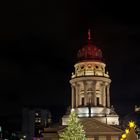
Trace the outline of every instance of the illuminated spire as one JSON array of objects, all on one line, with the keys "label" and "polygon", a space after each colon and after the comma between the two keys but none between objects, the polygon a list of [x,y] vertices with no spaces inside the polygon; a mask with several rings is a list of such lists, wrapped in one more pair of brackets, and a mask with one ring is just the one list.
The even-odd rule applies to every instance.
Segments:
[{"label": "illuminated spire", "polygon": [[88,33],[88,39],[90,42],[91,38],[91,33],[89,28]]}]

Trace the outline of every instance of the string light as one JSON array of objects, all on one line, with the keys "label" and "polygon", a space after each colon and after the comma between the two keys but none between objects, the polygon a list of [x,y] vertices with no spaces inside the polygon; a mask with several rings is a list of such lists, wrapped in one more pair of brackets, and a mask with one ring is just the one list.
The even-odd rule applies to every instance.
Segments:
[{"label": "string light", "polygon": [[132,121],[129,122],[129,127],[132,128],[134,128],[135,127],[135,123]]},{"label": "string light", "polygon": [[126,138],[126,134],[122,134],[122,138],[125,139]]},{"label": "string light", "polygon": [[129,133],[129,129],[127,127],[125,130],[126,135],[127,134]]}]

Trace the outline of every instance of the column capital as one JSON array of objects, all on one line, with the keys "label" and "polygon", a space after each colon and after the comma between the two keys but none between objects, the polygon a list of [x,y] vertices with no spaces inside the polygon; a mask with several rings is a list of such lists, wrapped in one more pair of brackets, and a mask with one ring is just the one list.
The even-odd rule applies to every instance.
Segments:
[{"label": "column capital", "polygon": [[75,87],[76,85],[77,84],[73,83],[72,82],[71,87]]},{"label": "column capital", "polygon": [[105,81],[105,86],[109,86],[110,84],[106,82]]},{"label": "column capital", "polygon": [[76,81],[75,86],[79,87],[81,85],[77,82]]},{"label": "column capital", "polygon": [[85,85],[87,85],[87,80],[84,80],[83,83]]}]

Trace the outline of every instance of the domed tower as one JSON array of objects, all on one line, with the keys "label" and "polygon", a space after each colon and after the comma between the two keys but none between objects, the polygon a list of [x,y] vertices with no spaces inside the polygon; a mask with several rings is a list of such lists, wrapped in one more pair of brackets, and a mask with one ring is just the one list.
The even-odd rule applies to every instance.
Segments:
[{"label": "domed tower", "polygon": [[[106,65],[103,58],[101,49],[100,49],[95,45],[92,43],[90,35],[90,29],[88,32],[88,43],[79,50],[77,56],[78,61],[77,62],[74,66],[75,70],[76,71],[72,73],[72,76],[70,82],[72,90],[71,97],[71,104],[72,108],[74,108],[79,117],[79,118],[92,117],[98,120],[107,124],[114,125],[119,125],[119,121],[118,120],[119,118],[114,109],[110,104],[110,86],[111,80],[109,76],[108,72],[106,72]],[[62,120],[62,124],[65,125],[66,123],[67,118],[65,115]]]}]

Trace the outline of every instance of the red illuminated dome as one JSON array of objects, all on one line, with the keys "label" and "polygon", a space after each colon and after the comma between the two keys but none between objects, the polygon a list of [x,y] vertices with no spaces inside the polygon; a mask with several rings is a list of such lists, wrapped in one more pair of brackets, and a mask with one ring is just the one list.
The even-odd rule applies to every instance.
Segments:
[{"label": "red illuminated dome", "polygon": [[88,44],[82,47],[78,52],[77,56],[79,61],[85,60],[89,60],[102,61],[103,60],[102,53],[101,49],[97,48],[94,44],[91,43],[90,38],[91,40],[90,35],[90,29],[88,32]]}]

